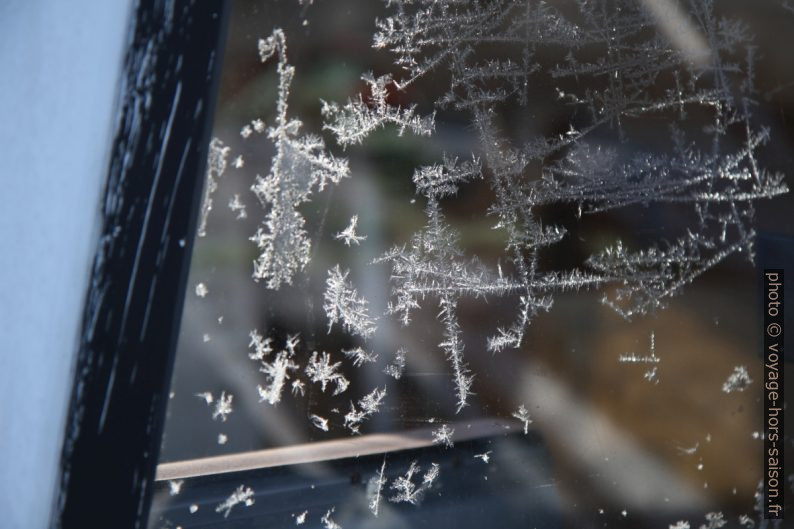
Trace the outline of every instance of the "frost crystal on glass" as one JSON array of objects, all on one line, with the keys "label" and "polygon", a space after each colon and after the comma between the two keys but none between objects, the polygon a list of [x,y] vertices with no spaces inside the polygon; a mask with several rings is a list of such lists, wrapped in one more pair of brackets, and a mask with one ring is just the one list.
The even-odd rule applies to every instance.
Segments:
[{"label": "frost crystal on glass", "polygon": [[206,231],[208,219],[213,206],[213,201],[212,197],[218,186],[217,180],[224,174],[227,166],[227,159],[231,150],[218,138],[213,138],[210,143],[207,164],[206,180],[197,233],[198,238],[206,236]]},{"label": "frost crystal on glass", "polygon": [[333,507],[327,511],[323,517],[321,517],[321,521],[324,529],[342,529],[342,526],[335,522],[330,516],[335,512],[335,507]]},{"label": "frost crystal on glass", "polygon": [[405,371],[407,350],[401,346],[395,353],[393,361],[384,368],[384,373],[390,376],[396,380],[400,379]]},{"label": "frost crystal on glass", "polygon": [[323,307],[329,320],[329,333],[334,323],[340,323],[343,329],[347,332],[358,335],[364,338],[368,338],[376,332],[375,320],[369,316],[367,300],[359,297],[356,291],[348,279],[349,271],[342,272],[338,264],[335,267],[328,271]]},{"label": "frost crystal on glass", "polygon": [[391,483],[390,488],[394,493],[388,500],[395,503],[407,502],[416,505],[420,503],[426,491],[430,489],[437,478],[439,474],[439,465],[432,462],[430,467],[425,473],[420,481],[414,483],[415,475],[417,478],[422,468],[413,460],[408,469],[404,475],[398,477]]},{"label": "frost crystal on glass", "polygon": [[327,432],[329,429],[328,420],[322,417],[315,414],[310,414],[309,419],[313,425],[319,429]]},{"label": "frost crystal on glass", "polygon": [[[311,243],[305,229],[305,220],[298,207],[309,200],[314,188],[321,192],[328,183],[337,183],[350,174],[346,160],[336,158],[326,152],[324,142],[320,137],[312,135],[298,135],[302,124],[299,120],[288,118],[288,99],[290,86],[295,72],[293,67],[287,63],[285,35],[277,28],[269,38],[259,40],[259,56],[264,63],[276,55],[278,62],[277,70],[279,78],[277,112],[274,124],[267,129],[267,135],[274,142],[276,152],[271,163],[270,173],[265,177],[258,176],[252,190],[268,213],[252,239],[260,250],[260,256],[255,260],[253,276],[256,281],[263,281],[269,289],[277,289],[283,284],[292,284],[294,275],[309,263]],[[263,122],[261,128],[265,130]]]},{"label": "frost crystal on glass", "polygon": [[450,428],[447,424],[443,424],[442,426],[437,429],[432,431],[431,433],[433,440],[433,444],[444,446],[446,448],[452,448],[454,445],[452,437],[454,433],[454,429]]},{"label": "frost crystal on glass", "polygon": [[331,131],[340,145],[345,146],[359,144],[375,130],[388,124],[397,125],[399,135],[403,134],[405,130],[409,129],[418,135],[430,135],[434,128],[434,115],[423,117],[416,115],[415,106],[404,108],[388,104],[389,92],[388,87],[394,83],[390,74],[376,78],[370,73],[361,77],[369,87],[370,95],[365,98],[360,97],[356,100],[348,100],[347,104],[341,107],[337,104],[323,101],[322,112],[325,119],[324,128]]},{"label": "frost crystal on glass", "polygon": [[247,213],[246,206],[243,202],[242,204],[239,194],[235,194],[228,204],[229,209],[236,214],[236,219],[239,220],[247,218]]},{"label": "frost crystal on glass", "polygon": [[735,391],[744,391],[752,382],[747,369],[746,366],[735,366],[733,371],[722,385],[722,391],[726,393],[731,393]]},{"label": "frost crystal on glass", "polygon": [[386,466],[385,456],[382,464],[377,474],[368,480],[367,490],[368,506],[373,515],[377,517],[379,513],[381,499],[383,490],[388,481],[384,475]]},{"label": "frost crystal on glass", "polygon": [[233,395],[228,393],[228,396],[224,390],[218,399],[215,403],[215,406],[212,415],[213,421],[219,417],[224,423],[228,416],[233,411],[232,406]]},{"label": "frost crystal on glass", "polygon": [[518,409],[511,415],[522,423],[524,435],[528,434],[528,430],[529,426],[532,422],[528,411],[524,404],[521,404]]},{"label": "frost crystal on glass", "polygon": [[358,215],[354,215],[350,220],[350,222],[347,228],[341,232],[338,233],[333,237],[337,240],[342,240],[348,247],[352,244],[359,245],[361,241],[366,240],[366,236],[358,235],[356,231],[358,222]]},{"label": "frost crystal on glass", "polygon": [[361,367],[365,363],[373,363],[378,359],[378,355],[374,353],[370,353],[359,347],[347,350],[342,350],[343,355],[352,360],[353,365],[356,367]]},{"label": "frost crystal on glass", "polygon": [[254,504],[254,490],[244,485],[240,485],[227,499],[216,507],[215,511],[218,513],[223,513],[224,517],[227,518],[232,509],[238,504],[242,503],[246,506],[250,506]]},{"label": "frost crystal on glass", "polygon": [[324,393],[328,384],[335,384],[336,388],[333,394],[336,395],[345,391],[349,385],[349,381],[340,373],[337,371],[342,362],[331,363],[330,356],[326,351],[319,354],[315,351],[313,352],[305,369],[305,373],[313,383],[319,383]]},{"label": "frost crystal on glass", "polygon": [[344,416],[344,424],[353,434],[358,434],[362,422],[367,419],[378,411],[386,394],[386,387],[382,389],[376,388],[371,392],[358,401],[358,408],[351,402],[351,410]]}]

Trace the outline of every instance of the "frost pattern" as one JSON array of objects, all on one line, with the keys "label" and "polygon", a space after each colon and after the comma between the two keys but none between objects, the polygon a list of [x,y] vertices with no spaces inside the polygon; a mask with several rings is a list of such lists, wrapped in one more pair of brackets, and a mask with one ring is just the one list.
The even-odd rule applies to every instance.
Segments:
[{"label": "frost pattern", "polygon": [[421,472],[421,468],[414,459],[404,475],[398,477],[391,483],[390,488],[394,493],[388,500],[395,503],[406,502],[417,506],[421,501],[424,495],[432,486],[439,474],[439,465],[432,462],[430,467],[425,473],[420,482],[415,483],[414,478]]},{"label": "frost pattern", "polygon": [[304,226],[306,221],[298,209],[300,205],[308,201],[314,189],[322,191],[328,183],[338,183],[341,179],[349,176],[349,168],[346,160],[336,158],[326,152],[324,142],[320,137],[312,135],[299,136],[301,121],[288,118],[288,99],[290,86],[295,73],[294,68],[287,63],[285,35],[277,28],[269,38],[259,40],[259,53],[262,63],[274,56],[278,58],[277,72],[279,78],[277,112],[274,125],[266,129],[269,138],[274,142],[276,151],[271,163],[270,173],[265,177],[257,177],[252,190],[268,213],[252,239],[260,250],[260,256],[255,260],[253,276],[256,281],[263,281],[268,288],[277,289],[283,284],[291,284],[296,273],[304,268],[310,260],[311,243]]},{"label": "frost pattern", "polygon": [[233,395],[228,393],[228,396],[224,390],[216,402],[212,415],[213,420],[216,420],[219,416],[224,423],[227,419],[228,415],[233,412],[232,405]]},{"label": "frost pattern", "polygon": [[234,194],[233,198],[229,200],[228,206],[231,211],[236,214],[236,220],[241,220],[247,218],[247,213],[246,206],[243,202],[242,204],[239,194]]},{"label": "frost pattern", "polygon": [[[413,178],[418,192],[426,197],[427,224],[407,245],[392,249],[380,260],[392,263],[393,299],[389,309],[407,325],[412,311],[428,296],[438,300],[439,318],[445,329],[441,346],[452,366],[458,410],[467,404],[473,382],[465,362],[456,312],[460,296],[518,298],[514,322],[497,328],[486,344],[491,351],[520,347],[527,327],[539,312],[550,310],[555,292],[610,286],[602,302],[627,319],[663,308],[665,301],[706,271],[737,254],[754,259],[753,202],[788,192],[782,176],[762,169],[756,153],[769,139],[769,129],[757,126],[752,115],[754,55],[743,25],[715,17],[711,0],[690,1],[691,20],[708,45],[708,52],[676,49],[641,3],[626,1],[577,2],[577,15],[569,17],[546,3],[524,1],[462,2],[455,0],[387,0],[392,15],[379,21],[374,46],[390,50],[409,77],[395,83],[402,89],[431,72],[443,70],[449,79],[449,91],[437,104],[468,112],[481,141],[482,159],[466,167],[452,162],[418,169]],[[689,205],[696,222],[675,240],[634,250],[620,241],[591,256],[582,267],[564,271],[544,271],[538,257],[542,250],[561,241],[567,234],[563,227],[543,224],[538,209],[559,204],[572,204],[582,216],[630,206],[669,203]],[[445,222],[439,204],[465,183],[483,175],[496,197],[488,212],[507,237],[504,258],[510,265],[510,275],[487,269],[475,259],[464,258],[453,230]],[[500,103],[510,101],[529,106],[526,87],[536,76],[541,83],[576,87],[556,90],[559,100],[582,117],[564,133],[514,146],[503,137],[496,123]],[[594,140],[611,129],[625,141],[625,124],[643,117],[669,118],[669,147],[657,152],[635,151],[631,156]],[[552,68],[540,68],[533,57],[540,47],[567,47],[568,55]],[[532,164],[542,165],[542,179],[530,181],[525,173]],[[651,90],[661,82],[671,87],[665,91]]]},{"label": "frost pattern", "polygon": [[450,428],[447,424],[443,424],[442,426],[437,429],[432,431],[431,433],[433,440],[433,444],[440,445],[446,448],[452,448],[454,444],[452,437],[454,433],[454,429]]},{"label": "frost pattern", "polygon": [[726,393],[731,393],[735,391],[743,392],[752,382],[747,369],[746,366],[735,366],[733,371],[722,385],[722,391]]},{"label": "frost pattern", "polygon": [[405,348],[401,347],[396,352],[393,361],[384,368],[384,373],[396,380],[400,379],[405,371],[407,351]]},{"label": "frost pattern", "polygon": [[633,353],[625,354],[621,354],[617,360],[621,363],[634,363],[649,364],[650,366],[644,374],[644,378],[650,382],[659,383],[658,372],[658,364],[660,363],[660,359],[655,353],[655,333],[652,332],[650,336],[650,346],[649,353],[643,356]]},{"label": "frost pattern", "polygon": [[415,134],[429,136],[434,130],[434,115],[423,117],[416,115],[414,106],[407,108],[389,105],[388,100],[389,95],[388,86],[394,84],[391,75],[386,75],[376,78],[370,73],[362,76],[362,80],[368,85],[370,95],[365,98],[360,97],[356,100],[350,100],[343,106],[333,103],[322,102],[322,113],[325,120],[324,128],[331,131],[336,137],[337,142],[344,147],[360,143],[375,130],[389,124],[396,125],[400,136],[408,129],[412,130]]},{"label": "frost pattern", "polygon": [[241,503],[248,507],[254,504],[254,490],[244,485],[240,485],[227,499],[216,507],[215,512],[224,514],[224,518],[227,518],[232,509],[237,505]]},{"label": "frost pattern", "polygon": [[386,394],[386,387],[382,389],[376,388],[371,392],[358,401],[358,408],[351,402],[351,410],[344,416],[344,424],[353,434],[358,434],[362,422],[366,420],[378,411]]},{"label": "frost pattern", "polygon": [[387,480],[384,475],[386,467],[386,462],[385,457],[377,474],[368,480],[367,490],[368,506],[373,515],[377,517],[378,516],[383,489],[387,483]]},{"label": "frost pattern", "polygon": [[352,360],[353,365],[356,367],[361,367],[365,363],[373,363],[378,359],[378,355],[374,353],[370,353],[359,347],[347,350],[342,350],[343,355]]},{"label": "frost pattern", "polygon": [[260,362],[260,372],[265,373],[266,384],[257,386],[260,402],[265,401],[272,405],[279,403],[285,386],[290,377],[290,372],[295,371],[300,367],[294,360],[299,340],[297,335],[288,337],[284,349],[276,354],[272,361],[265,360],[272,351],[270,339],[265,340],[255,331],[251,331],[251,346],[254,346],[254,353],[248,356]]},{"label": "frost pattern", "polygon": [[341,232],[338,233],[333,237],[337,240],[342,240],[346,246],[350,246],[352,244],[358,245],[368,237],[359,235],[356,232],[358,221],[358,215],[351,216],[350,222],[347,228]]},{"label": "frost pattern", "polygon": [[217,189],[218,185],[218,179],[223,176],[227,166],[227,161],[230,151],[230,147],[226,146],[219,138],[213,138],[210,143],[209,148],[207,164],[206,180],[197,232],[197,237],[205,237],[208,219],[213,206],[213,201],[212,196]]},{"label": "frost pattern", "polygon": [[340,373],[337,371],[342,362],[331,363],[330,356],[326,351],[319,354],[315,350],[312,354],[305,371],[311,382],[320,384],[324,393],[328,384],[335,384],[336,388],[332,395],[337,395],[345,391],[349,385],[349,381]]},{"label": "frost pattern", "polygon": [[328,271],[323,306],[329,321],[329,333],[334,323],[340,323],[344,331],[366,338],[372,336],[376,330],[375,320],[369,316],[367,300],[358,297],[357,293],[348,279],[349,271],[342,272],[338,264],[335,267]]},{"label": "frost pattern", "polygon": [[521,404],[518,409],[511,415],[522,423],[523,428],[523,432],[526,436],[528,433],[529,426],[532,422],[528,411],[524,404]]},{"label": "frost pattern", "polygon": [[324,529],[341,529],[343,528],[330,517],[335,511],[335,507],[333,507],[327,511],[323,517],[321,517],[321,521]]}]

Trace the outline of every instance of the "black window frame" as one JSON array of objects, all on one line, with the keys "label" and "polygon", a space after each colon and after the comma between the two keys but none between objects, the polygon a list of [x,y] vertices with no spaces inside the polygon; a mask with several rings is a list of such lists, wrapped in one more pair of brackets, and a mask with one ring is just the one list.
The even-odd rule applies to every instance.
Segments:
[{"label": "black window frame", "polygon": [[208,146],[219,83],[230,3],[220,0],[138,0],[132,8],[117,100],[117,117],[101,211],[101,226],[82,318],[72,393],[67,418],[58,487],[51,525],[55,527],[146,527],[149,512],[190,259],[202,192]]}]

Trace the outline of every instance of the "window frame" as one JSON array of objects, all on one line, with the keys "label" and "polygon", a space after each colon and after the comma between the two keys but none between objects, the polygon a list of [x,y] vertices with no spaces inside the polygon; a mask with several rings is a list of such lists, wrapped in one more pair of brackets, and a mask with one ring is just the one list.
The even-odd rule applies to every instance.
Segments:
[{"label": "window frame", "polygon": [[101,226],[82,317],[72,393],[69,404],[52,527],[89,527],[112,520],[113,527],[146,527],[149,513],[190,260],[204,180],[205,165],[219,83],[229,8],[228,1],[140,0],[132,7],[119,88],[114,136],[101,208]]}]

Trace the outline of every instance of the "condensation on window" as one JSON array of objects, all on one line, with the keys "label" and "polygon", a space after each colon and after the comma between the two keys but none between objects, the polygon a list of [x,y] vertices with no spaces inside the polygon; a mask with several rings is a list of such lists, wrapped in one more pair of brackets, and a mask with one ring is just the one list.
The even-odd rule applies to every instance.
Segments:
[{"label": "condensation on window", "polygon": [[[179,341],[160,462],[184,469],[197,460],[226,475],[208,497],[187,499],[194,473],[160,481],[150,527],[237,526],[267,522],[267,527],[642,527],[655,528],[784,527],[760,516],[762,460],[759,270],[774,262],[774,245],[794,238],[789,188],[794,88],[784,43],[794,32],[794,12],[788,3],[696,0],[484,1],[449,0],[313,1],[235,1]],[[274,475],[238,473],[248,453],[267,461]]]}]

